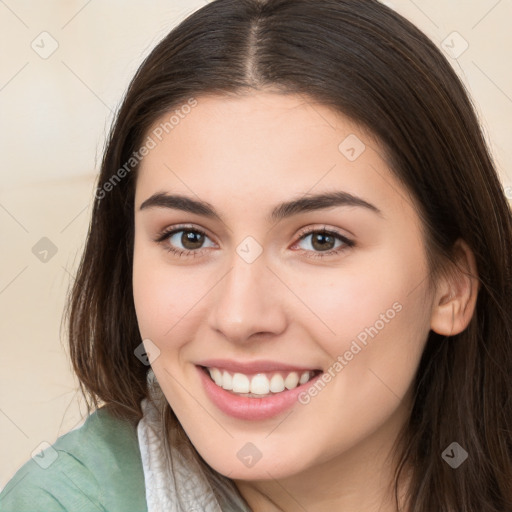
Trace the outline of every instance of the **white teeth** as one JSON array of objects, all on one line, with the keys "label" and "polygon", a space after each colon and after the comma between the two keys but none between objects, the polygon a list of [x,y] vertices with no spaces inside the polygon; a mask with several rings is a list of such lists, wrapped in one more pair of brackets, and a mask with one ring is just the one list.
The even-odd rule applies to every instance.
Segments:
[{"label": "white teeth", "polygon": [[270,383],[270,389],[273,393],[277,393],[285,390],[285,386],[283,377],[279,374],[276,374],[271,378]]},{"label": "white teeth", "polygon": [[250,388],[251,393],[261,395],[268,394],[270,389],[270,384],[268,379],[265,375],[257,374],[252,378]]},{"label": "white teeth", "polygon": [[232,376],[226,371],[224,371],[222,375],[222,385],[223,389],[227,390],[231,390],[233,389]]},{"label": "white teeth", "polygon": [[223,380],[223,379],[222,375],[219,369],[213,368],[214,369],[210,369],[210,374],[213,379],[218,386],[222,386]]},{"label": "white teeth", "polygon": [[284,379],[283,373],[276,373],[269,379],[268,374],[260,373],[255,375],[251,378],[244,374],[240,373],[236,373],[232,374],[225,370],[220,370],[217,368],[208,368],[208,371],[213,381],[220,387],[238,394],[250,394],[262,396],[272,393],[278,393],[286,390],[290,390],[309,381],[314,373],[310,371],[305,371],[300,374],[297,372],[289,372]]},{"label": "white teeth", "polygon": [[291,372],[286,378],[284,382],[286,388],[289,389],[293,389],[297,386],[299,381],[299,377],[297,373],[295,372]]},{"label": "white teeth", "polygon": [[299,380],[299,384],[301,385],[309,381],[310,377],[310,372],[307,371],[303,373],[302,374]]},{"label": "white teeth", "polygon": [[236,393],[249,393],[250,389],[250,384],[249,379],[246,375],[239,373],[234,373],[232,380],[232,390]]}]

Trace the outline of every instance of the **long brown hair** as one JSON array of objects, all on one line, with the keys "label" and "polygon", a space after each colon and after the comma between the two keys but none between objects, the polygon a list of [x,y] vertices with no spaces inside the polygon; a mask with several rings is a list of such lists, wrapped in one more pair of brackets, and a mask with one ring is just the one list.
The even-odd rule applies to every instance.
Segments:
[{"label": "long brown hair", "polygon": [[[424,225],[432,280],[449,265],[455,240],[462,238],[475,254],[480,284],[476,310],[466,330],[447,339],[431,331],[414,381],[415,396],[409,422],[404,426],[395,482],[399,482],[406,462],[414,467],[408,490],[408,512],[456,511],[501,512],[512,510],[511,417],[512,332],[511,279],[512,215],[466,90],[442,53],[421,31],[395,12],[374,0],[215,0],[188,16],[158,44],[136,72],[114,121],[104,153],[86,245],[66,309],[71,358],[83,395],[97,408],[101,400],[118,416],[135,422],[142,417],[140,401],[149,394],[146,380],[148,369],[133,353],[141,341],[133,302],[132,271],[134,232],[134,196],[137,166],[133,159],[156,119],[205,94],[239,94],[265,88],[304,95],[337,110],[374,134],[384,147],[391,170],[410,192]],[[470,454],[467,462],[453,470],[441,457],[443,450],[455,440]]]}]

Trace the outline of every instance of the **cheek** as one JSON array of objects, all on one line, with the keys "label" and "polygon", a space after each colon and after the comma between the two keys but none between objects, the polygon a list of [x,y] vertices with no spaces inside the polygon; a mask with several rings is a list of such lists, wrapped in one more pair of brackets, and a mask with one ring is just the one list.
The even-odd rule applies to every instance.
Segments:
[{"label": "cheek", "polygon": [[308,306],[301,321],[307,324],[312,336],[329,356],[333,362],[341,356],[342,360],[333,370],[336,375],[343,370],[344,378],[354,382],[368,381],[369,370],[381,373],[400,390],[404,392],[419,360],[429,328],[429,309],[425,299],[428,272],[419,246],[404,247],[400,252],[392,244],[365,256],[359,256],[339,270],[339,278],[333,278],[334,269],[322,269],[323,274],[319,272],[303,278],[300,284],[305,302]]},{"label": "cheek", "polygon": [[165,261],[166,254],[163,250],[144,247],[138,247],[136,242],[135,247],[133,269],[133,289],[134,303],[140,332],[143,338],[150,338],[159,346],[161,350],[177,348],[174,344],[189,339],[191,334],[190,327],[202,310],[202,304],[209,288],[213,286],[211,279],[211,273],[206,269],[189,269],[185,266],[172,265]]},{"label": "cheek", "polygon": [[159,345],[159,341],[172,326],[176,322],[175,318],[180,312],[180,308],[184,305],[177,297],[175,280],[163,264],[157,260],[156,256],[159,256],[154,249],[138,242],[136,237],[135,243],[133,269],[133,289],[134,303],[138,322],[142,337],[154,339]]},{"label": "cheek", "polygon": [[425,278],[427,272],[421,262],[421,255],[415,250],[398,252],[390,246],[384,246],[380,249],[352,255],[337,268],[333,267],[318,268],[302,273],[300,277],[294,276],[296,287],[292,290],[304,304],[301,317],[308,320],[318,336],[329,339],[329,332],[337,340],[354,337],[366,328],[380,320],[382,314],[393,319],[399,304],[403,306],[419,298],[422,290],[411,293]]}]

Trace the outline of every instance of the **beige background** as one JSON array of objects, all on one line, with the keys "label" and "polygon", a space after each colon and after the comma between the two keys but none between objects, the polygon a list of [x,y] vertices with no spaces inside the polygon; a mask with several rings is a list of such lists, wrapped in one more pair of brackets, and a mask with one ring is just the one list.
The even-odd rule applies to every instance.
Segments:
[{"label": "beige background", "polygon": [[[0,51],[3,59],[0,74],[0,153],[1,157],[0,204],[0,296],[2,357],[0,363],[0,489],[43,442],[52,443],[60,436],[81,423],[84,409],[77,393],[77,382],[70,370],[64,333],[59,330],[66,292],[73,278],[87,230],[94,185],[105,137],[115,109],[134,71],[156,43],[189,13],[204,5],[204,0],[108,0],[6,0],[0,2]],[[448,43],[458,54],[468,46],[457,58],[447,56],[467,85],[476,105],[498,166],[504,187],[512,199],[511,163],[512,79],[512,32],[510,28],[512,5],[511,0],[394,0],[387,3],[422,29],[445,51]],[[44,236],[55,245],[57,251],[45,264],[33,254],[32,248]],[[43,53],[58,44],[56,51],[50,57]]]}]

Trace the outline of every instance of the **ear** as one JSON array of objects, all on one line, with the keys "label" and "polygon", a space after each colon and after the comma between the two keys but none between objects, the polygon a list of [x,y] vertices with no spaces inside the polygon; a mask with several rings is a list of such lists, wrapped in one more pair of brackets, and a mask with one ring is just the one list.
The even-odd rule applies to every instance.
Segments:
[{"label": "ear", "polygon": [[451,336],[457,334],[465,330],[469,323],[475,310],[478,291],[480,286],[475,258],[473,253],[464,240],[458,239],[455,244],[453,252],[456,266],[449,276],[443,276],[438,283],[438,288],[433,305],[431,320],[431,329],[440,335]]}]

